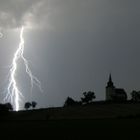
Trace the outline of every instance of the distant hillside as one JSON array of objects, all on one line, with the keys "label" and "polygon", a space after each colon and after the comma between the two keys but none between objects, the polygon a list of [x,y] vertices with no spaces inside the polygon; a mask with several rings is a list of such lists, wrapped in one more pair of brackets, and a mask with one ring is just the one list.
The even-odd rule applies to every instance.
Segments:
[{"label": "distant hillside", "polygon": [[64,107],[54,108],[38,109],[25,111],[13,112],[15,111],[11,112],[4,113],[0,112],[0,119],[3,120],[3,119],[6,120],[51,120],[70,119],[91,119],[110,118],[129,117],[135,117],[140,116],[140,103],[133,103],[129,102],[121,103],[116,103],[98,102],[94,102],[94,103],[87,105],[78,106]]}]

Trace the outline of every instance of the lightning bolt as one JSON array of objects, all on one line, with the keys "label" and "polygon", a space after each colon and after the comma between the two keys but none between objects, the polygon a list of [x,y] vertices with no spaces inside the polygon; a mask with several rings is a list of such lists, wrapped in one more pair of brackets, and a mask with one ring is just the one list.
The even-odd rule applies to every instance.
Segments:
[{"label": "lightning bolt", "polygon": [[31,84],[31,92],[34,84],[39,87],[39,88],[42,92],[41,86],[41,82],[33,75],[31,69],[30,71],[29,65],[27,60],[24,56],[24,47],[25,49],[24,45],[25,43],[23,35],[25,29],[23,25],[21,28],[20,35],[20,42],[18,47],[14,54],[13,61],[12,59],[12,64],[10,69],[10,73],[9,82],[7,90],[7,94],[4,100],[5,101],[10,101],[13,106],[14,110],[18,111],[20,106],[20,101],[21,103],[22,98],[24,98],[23,94],[22,93],[19,89],[17,85],[16,78],[16,73],[18,65],[17,61],[20,59],[22,59],[26,69],[26,72],[30,78]]}]

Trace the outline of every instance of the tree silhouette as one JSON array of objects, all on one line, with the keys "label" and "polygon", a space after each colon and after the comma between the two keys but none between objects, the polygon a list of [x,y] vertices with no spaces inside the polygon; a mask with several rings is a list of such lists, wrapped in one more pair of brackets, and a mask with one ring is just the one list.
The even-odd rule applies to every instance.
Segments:
[{"label": "tree silhouette", "polygon": [[24,107],[27,111],[32,105],[30,102],[26,102]]},{"label": "tree silhouette", "polygon": [[136,91],[134,89],[131,93],[131,100],[136,102],[140,101],[140,91]]},{"label": "tree silhouette", "polygon": [[74,104],[75,102],[71,97],[67,97],[66,102],[65,100],[64,106],[70,106]]},{"label": "tree silhouette", "polygon": [[80,105],[82,103],[77,101],[76,101],[70,97],[67,97],[67,98],[64,104],[64,107],[69,106]]},{"label": "tree silhouette", "polygon": [[35,108],[37,104],[35,101],[32,101],[32,105],[31,103],[33,109],[34,108]]},{"label": "tree silhouette", "polygon": [[92,100],[96,98],[95,93],[91,91],[87,91],[89,92],[85,92],[83,93],[84,97],[82,99],[81,97],[82,103],[87,104],[91,102],[92,102]]},{"label": "tree silhouette", "polygon": [[9,111],[13,110],[13,108],[11,104],[10,103],[6,103],[4,104],[0,104],[0,111]]},{"label": "tree silhouette", "polygon": [[12,105],[10,104],[12,103],[6,103],[5,105],[7,109],[7,110],[12,111],[13,109]]}]

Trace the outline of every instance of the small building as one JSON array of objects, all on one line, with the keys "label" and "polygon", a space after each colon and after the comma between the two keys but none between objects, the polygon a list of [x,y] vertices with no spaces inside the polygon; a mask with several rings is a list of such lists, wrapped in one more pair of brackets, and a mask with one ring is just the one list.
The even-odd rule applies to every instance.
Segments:
[{"label": "small building", "polygon": [[124,89],[120,88],[117,88],[115,87],[113,81],[112,83],[112,78],[110,73],[109,80],[107,83],[106,90],[106,101],[126,101],[127,99],[127,95]]}]

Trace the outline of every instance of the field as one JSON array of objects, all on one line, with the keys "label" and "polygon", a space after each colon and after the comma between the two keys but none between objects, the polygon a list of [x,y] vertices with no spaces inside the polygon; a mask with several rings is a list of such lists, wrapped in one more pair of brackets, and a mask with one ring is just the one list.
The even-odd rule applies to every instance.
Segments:
[{"label": "field", "polygon": [[38,139],[67,139],[65,140],[79,139],[77,140],[84,139],[86,140],[91,139],[118,139],[116,140],[125,139],[140,139],[140,104],[138,103],[135,104],[131,103],[108,103],[110,104],[102,103],[95,103],[90,105],[62,108],[55,108],[43,109],[28,111],[13,112],[5,113],[1,113],[0,128],[1,136],[5,136],[5,138],[12,138],[16,139],[21,138],[27,139],[29,136],[33,139],[37,138]]}]

